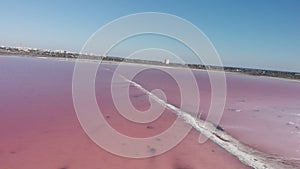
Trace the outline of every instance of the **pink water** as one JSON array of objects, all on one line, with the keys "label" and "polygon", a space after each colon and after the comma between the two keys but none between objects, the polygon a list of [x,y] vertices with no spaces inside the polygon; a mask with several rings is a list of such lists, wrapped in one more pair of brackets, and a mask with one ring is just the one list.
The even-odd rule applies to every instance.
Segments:
[{"label": "pink water", "polygon": [[[0,65],[0,163],[1,169],[30,169],[34,168],[55,169],[75,169],[126,168],[130,169],[135,168],[193,169],[198,168],[212,169],[225,168],[248,168],[228,153],[209,140],[203,144],[198,143],[198,133],[193,129],[182,142],[171,150],[159,156],[142,159],[135,159],[125,158],[111,154],[94,144],[84,132],[79,123],[74,110],[72,99],[72,74],[74,66],[74,62],[22,57],[0,56]],[[300,131],[298,127],[300,123],[300,83],[291,81],[234,74],[227,74],[228,93],[225,111],[220,125],[229,133],[242,142],[264,152],[291,158],[300,158]],[[100,70],[96,79],[96,94],[98,103],[109,124],[120,132],[130,136],[139,137],[148,137],[159,133],[170,126],[177,116],[166,110],[160,118],[151,123],[145,124],[132,123],[119,115],[112,102],[110,91],[110,80],[113,72]],[[172,78],[163,72],[151,69],[143,72],[134,79],[147,89],[161,88],[166,94],[168,103],[176,105],[180,103],[178,87]],[[201,109],[204,118],[208,110],[210,98],[210,86],[207,75],[201,71],[195,71],[201,95]],[[131,88],[131,100],[136,109],[145,110],[150,106],[147,97],[136,89]],[[103,67],[113,70],[115,66],[106,63]]]}]

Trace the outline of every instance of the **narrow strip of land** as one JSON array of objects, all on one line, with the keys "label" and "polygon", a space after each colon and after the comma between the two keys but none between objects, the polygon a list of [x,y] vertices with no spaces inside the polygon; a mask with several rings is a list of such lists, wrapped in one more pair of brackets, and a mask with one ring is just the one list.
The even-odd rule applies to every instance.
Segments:
[{"label": "narrow strip of land", "polygon": [[70,52],[63,50],[54,50],[56,51],[48,50],[31,48],[9,47],[0,46],[0,55],[18,55],[22,56],[41,57],[54,58],[77,59],[84,59],[94,61],[107,61],[120,62],[135,63],[151,65],[161,65],[171,67],[184,67],[193,69],[216,70],[246,74],[258,76],[265,76],[300,80],[300,72],[292,72],[284,71],[268,70],[248,68],[244,68],[224,66],[206,65],[186,63],[187,64],[175,63],[170,62],[166,64],[166,63],[159,61],[148,60],[138,59],[127,58],[114,56],[102,56],[93,54]]}]

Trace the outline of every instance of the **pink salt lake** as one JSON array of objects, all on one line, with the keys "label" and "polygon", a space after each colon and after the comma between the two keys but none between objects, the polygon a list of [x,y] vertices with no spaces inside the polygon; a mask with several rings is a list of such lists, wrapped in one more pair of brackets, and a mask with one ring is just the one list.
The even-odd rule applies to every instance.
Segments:
[{"label": "pink salt lake", "polygon": [[[211,141],[199,145],[198,141],[199,133],[193,129],[182,142],[168,152],[158,156],[142,159],[131,159],[114,155],[104,150],[92,142],[82,129],[77,118],[72,101],[72,75],[75,62],[13,56],[0,56],[0,146],[0,169],[31,169],[35,168],[52,169],[113,169],[126,168],[131,169],[135,168],[142,169],[154,168],[175,169],[196,169],[200,168],[211,169],[227,168],[232,169],[250,168],[243,164],[236,158]],[[300,82],[265,77],[251,76],[239,74],[227,73],[227,98],[226,105],[220,125],[231,135],[243,143],[260,151],[285,158],[300,159]],[[104,116],[109,124],[121,133],[135,137],[146,137],[155,135],[167,129],[177,117],[167,110],[156,120],[150,123],[142,124],[133,123],[122,117],[117,111],[113,104],[110,92],[110,82],[113,73],[105,69],[115,70],[115,65],[107,63],[99,69],[96,80],[96,94],[98,103]],[[180,101],[178,87],[173,79],[164,72],[150,68],[138,74],[134,80],[148,90],[158,88],[164,91],[170,104],[179,105]],[[210,103],[210,83],[206,73],[199,70],[194,70],[201,96],[201,101],[200,105],[203,119],[207,114]],[[136,89],[130,88],[130,100],[138,110],[146,110],[149,106],[148,98]],[[174,71],[180,73],[179,69]]]}]

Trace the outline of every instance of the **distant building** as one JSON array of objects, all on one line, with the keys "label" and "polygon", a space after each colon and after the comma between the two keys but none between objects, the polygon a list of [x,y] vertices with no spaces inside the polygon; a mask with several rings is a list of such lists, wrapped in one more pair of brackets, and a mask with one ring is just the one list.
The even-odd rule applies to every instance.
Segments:
[{"label": "distant building", "polygon": [[164,62],[164,64],[169,64],[170,63],[169,59],[165,59]]}]

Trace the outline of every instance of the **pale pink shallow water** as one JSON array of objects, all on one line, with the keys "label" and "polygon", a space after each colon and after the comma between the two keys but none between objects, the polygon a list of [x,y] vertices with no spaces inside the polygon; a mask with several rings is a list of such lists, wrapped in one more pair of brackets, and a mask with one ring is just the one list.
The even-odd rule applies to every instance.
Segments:
[{"label": "pale pink shallow water", "polygon": [[[193,129],[179,145],[168,152],[156,157],[143,159],[132,159],[120,157],[107,152],[96,145],[89,139],[80,126],[73,107],[72,96],[72,74],[74,66],[73,62],[44,59],[6,56],[0,56],[0,63],[0,151],[0,163],[1,169],[32,169],[36,168],[53,169],[61,169],[66,168],[70,169],[131,168],[154,168],[175,169],[184,168],[188,169],[203,168],[213,169],[224,168],[248,168],[236,159],[211,141],[201,144],[197,143],[199,134]],[[244,143],[267,153],[293,158],[300,158],[300,135],[298,126],[300,122],[300,83],[291,81],[233,74],[228,74],[227,78],[228,84],[228,93],[226,106],[221,123],[222,127],[229,133]],[[103,70],[96,80],[96,93],[99,104],[104,115],[112,126],[119,131],[130,136],[141,137],[150,136],[159,133],[168,127],[177,116],[167,111],[157,120],[148,124],[139,124],[131,123],[119,115],[112,104],[108,82],[113,74]],[[143,72],[136,77],[135,81],[143,85],[146,89],[161,88],[168,97],[168,102],[175,105],[180,102],[177,87],[172,78],[160,71],[149,70]],[[203,118],[209,106],[210,88],[206,74],[199,71],[195,71],[201,94],[201,109],[204,113]],[[149,105],[145,96],[137,90],[131,89],[131,100],[138,109],[145,110]],[[114,69],[113,65],[105,64],[104,68]]]},{"label": "pale pink shallow water", "polygon": [[[263,152],[270,154],[288,158],[292,158],[300,160],[300,81],[253,76],[233,73],[226,73],[227,85],[227,96],[225,109],[220,124],[228,133],[242,142]],[[199,87],[201,97],[200,102],[200,107],[202,114],[202,118],[205,119],[209,109],[211,98],[211,92],[209,80],[207,74],[201,71],[194,71]],[[141,76],[135,79],[146,88],[152,89],[157,84],[151,83],[159,74],[163,74],[162,72],[158,73],[157,71],[150,70]],[[178,94],[174,94],[170,92],[172,96],[168,102],[178,106],[180,101]],[[166,92],[177,87],[176,83],[169,79],[169,82],[163,84],[166,88]],[[161,81],[162,78],[158,77],[155,81]],[[163,80],[166,81],[167,77],[166,75]]]}]

